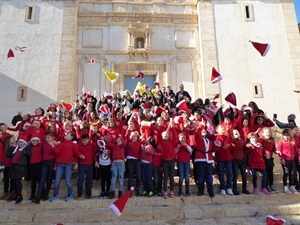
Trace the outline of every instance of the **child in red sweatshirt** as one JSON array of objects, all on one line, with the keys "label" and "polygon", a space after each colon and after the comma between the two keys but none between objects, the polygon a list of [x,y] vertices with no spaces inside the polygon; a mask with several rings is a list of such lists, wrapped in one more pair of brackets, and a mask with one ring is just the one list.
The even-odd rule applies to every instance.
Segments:
[{"label": "child in red sweatshirt", "polygon": [[84,155],[79,152],[77,143],[74,143],[73,140],[76,136],[74,132],[68,132],[64,137],[65,141],[59,144],[54,148],[54,152],[56,153],[56,164],[57,162],[56,176],[54,186],[54,193],[53,197],[50,198],[50,202],[53,202],[57,200],[59,193],[59,189],[60,185],[63,175],[65,176],[65,179],[68,191],[67,197],[64,200],[68,202],[73,200],[74,199],[73,194],[73,187],[71,178],[73,167],[73,157],[76,156],[82,159],[86,159]]},{"label": "child in red sweatshirt", "polygon": [[112,168],[111,166],[112,174],[111,183],[109,199],[111,199],[115,197],[115,188],[116,182],[118,179],[119,185],[119,190],[118,197],[121,197],[123,192],[124,182],[125,162],[125,142],[123,138],[122,138],[120,134],[116,139],[114,138],[108,138],[106,137],[105,141],[106,141],[109,148],[111,149],[112,153]]},{"label": "child in red sweatshirt", "polygon": [[31,153],[29,166],[31,181],[31,194],[29,200],[32,200],[30,201],[35,202],[36,194],[36,190],[38,182],[39,184],[41,172],[42,151],[42,146],[41,141],[38,136],[33,136],[30,141],[30,143],[27,147],[31,149]]},{"label": "child in red sweatshirt", "polygon": [[162,152],[157,147],[157,143],[154,137],[153,136],[149,136],[147,139],[147,140],[154,148],[154,152],[152,160],[153,162],[153,179],[154,185],[153,189],[154,191],[154,195],[158,196],[162,196]]},{"label": "child in red sweatshirt", "polygon": [[35,201],[36,204],[39,204],[41,199],[44,201],[48,200],[49,197],[48,197],[50,189],[52,184],[52,180],[54,172],[55,158],[54,147],[56,142],[54,140],[54,134],[48,131],[45,135],[45,142],[42,143],[42,155],[41,170],[40,175],[41,173],[38,189],[37,195]]},{"label": "child in red sweatshirt", "polygon": [[186,196],[190,196],[189,187],[189,180],[190,168],[190,164],[191,154],[193,150],[187,143],[187,138],[185,133],[180,133],[178,136],[179,142],[177,145],[175,150],[177,154],[177,158],[179,174],[179,191],[178,195],[181,196],[182,196],[182,191],[183,179],[185,180],[186,190]]},{"label": "child in red sweatshirt", "polygon": [[271,157],[268,150],[263,148],[261,144],[261,143],[258,142],[258,138],[256,134],[257,133],[252,132],[248,134],[248,141],[246,144],[247,149],[249,153],[248,154],[248,168],[250,169],[252,176],[253,190],[253,194],[259,194],[260,192],[258,188],[257,187],[257,172],[261,173],[262,177],[261,186],[261,193],[265,194],[266,195],[270,195],[266,188],[267,179],[267,175],[265,169],[265,163],[263,157],[264,156],[267,158]]},{"label": "child in red sweatshirt", "polygon": [[85,190],[86,198],[91,198],[92,196],[93,174],[93,166],[95,162],[95,168],[99,168],[99,163],[97,162],[96,151],[96,147],[94,144],[90,143],[89,135],[87,134],[82,134],[80,139],[81,143],[78,144],[78,148],[81,154],[85,157],[84,159],[80,158],[76,158],[75,162],[74,170],[78,169],[77,192],[77,196],[79,199],[82,195],[83,193],[83,189],[84,177],[85,179]]}]

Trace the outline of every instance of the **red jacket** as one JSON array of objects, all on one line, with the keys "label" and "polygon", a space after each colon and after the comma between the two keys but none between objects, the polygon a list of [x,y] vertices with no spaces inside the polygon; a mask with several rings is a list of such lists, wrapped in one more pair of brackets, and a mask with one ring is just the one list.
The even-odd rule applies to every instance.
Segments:
[{"label": "red jacket", "polygon": [[37,129],[32,126],[31,126],[27,129],[26,133],[28,137],[29,141],[32,137],[37,137],[41,140],[39,141],[43,141],[44,140],[45,130],[41,128]]},{"label": "red jacket", "polygon": [[4,163],[4,157],[3,144],[1,140],[0,141],[0,162],[3,163]]},{"label": "red jacket", "polygon": [[[162,154],[162,159],[165,160],[175,159],[176,157],[175,146],[176,148],[175,143],[177,143],[178,140],[176,132],[174,128],[170,130],[172,131],[171,132],[170,137],[168,140],[164,140],[161,138],[157,140],[158,142],[158,148],[161,150]],[[161,137],[161,132],[160,135]]]},{"label": "red jacket", "polygon": [[122,142],[121,146],[116,144],[116,139],[112,138],[111,139],[107,141],[107,144],[112,153],[111,158],[112,162],[118,160],[124,160],[125,158],[125,143],[124,139],[120,137],[120,138]]},{"label": "red jacket", "polygon": [[147,152],[144,145],[142,152],[141,150],[140,158],[141,160],[149,163],[153,163],[153,159],[154,149],[148,149],[148,150]]},{"label": "red jacket", "polygon": [[248,154],[248,165],[249,169],[265,169],[265,163],[263,157],[267,150],[262,147],[258,147],[253,145],[249,148],[247,146]]},{"label": "red jacket", "polygon": [[68,164],[72,164],[74,156],[75,156],[79,157],[81,154],[79,150],[78,151],[78,146],[77,144],[70,140],[65,140],[65,141],[54,147],[54,151],[56,154],[56,161],[57,163]]},{"label": "red jacket", "polygon": [[216,151],[216,149],[212,141],[207,138],[204,139],[201,134],[201,129],[197,129],[195,136],[195,142],[196,144],[195,149],[196,149],[194,162],[203,162],[212,163],[214,162],[214,158],[212,153]]},{"label": "red jacket", "polygon": [[269,140],[264,138],[260,138],[259,137],[258,142],[261,143],[263,148],[267,149],[270,154],[271,158],[273,154],[274,153],[276,152],[276,147],[275,142],[274,140],[270,140],[269,138]]}]

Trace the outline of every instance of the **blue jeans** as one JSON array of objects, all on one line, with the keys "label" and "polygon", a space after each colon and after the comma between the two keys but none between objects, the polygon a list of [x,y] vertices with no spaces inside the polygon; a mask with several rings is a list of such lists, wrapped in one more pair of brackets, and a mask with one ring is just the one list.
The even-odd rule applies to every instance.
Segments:
[{"label": "blue jeans", "polygon": [[136,189],[138,189],[140,188],[141,172],[141,164],[139,159],[127,159],[126,163],[127,167],[128,179],[128,191],[132,186],[133,182],[134,174],[136,175]]},{"label": "blue jeans", "polygon": [[71,164],[66,164],[58,163],[56,172],[56,176],[54,186],[54,196],[58,196],[59,192],[59,189],[61,181],[64,175],[65,177],[65,179],[67,187],[68,192],[68,196],[72,196],[73,194],[73,189],[71,177],[73,168],[73,165]]},{"label": "blue jeans", "polygon": [[196,171],[197,171],[198,190],[201,193],[205,192],[204,191],[204,182],[206,182],[207,189],[209,194],[214,194],[213,181],[213,177],[212,172],[213,170],[212,163],[203,162],[197,161],[199,162],[195,162]]},{"label": "blue jeans", "polygon": [[110,191],[115,191],[115,187],[117,179],[118,179],[119,185],[119,191],[122,192],[123,192],[124,181],[125,163],[124,161],[120,161],[115,162],[112,162],[112,173],[111,184]]},{"label": "blue jeans", "polygon": [[143,163],[141,164],[142,180],[144,189],[148,194],[150,191],[153,192],[153,180],[152,182],[153,167],[152,163]]},{"label": "blue jeans", "polygon": [[183,178],[185,180],[186,188],[186,193],[189,193],[189,180],[190,166],[190,162],[178,162],[179,178],[179,192],[182,193]]},{"label": "blue jeans", "polygon": [[84,178],[86,174],[85,187],[86,196],[91,196],[92,188],[93,170],[93,164],[83,165],[84,164],[79,164],[78,170],[78,174],[77,189],[78,187],[77,193],[80,197],[83,193],[83,188]]},{"label": "blue jeans", "polygon": [[42,161],[41,166],[41,171],[40,184],[39,182],[37,197],[41,198],[42,196],[42,195],[46,197],[47,195],[48,197],[49,193],[51,187],[54,170],[55,160],[53,159],[51,160],[46,160]]},{"label": "blue jeans", "polygon": [[[221,190],[225,190],[232,187],[232,180],[233,176],[232,169],[232,161],[227,161],[225,162],[219,162],[217,163],[219,171],[219,175],[220,187]],[[225,184],[225,172],[227,177]]]},{"label": "blue jeans", "polygon": [[265,170],[263,169],[250,169],[252,174],[252,178],[253,188],[257,188],[257,172],[260,172],[262,175],[261,186],[262,190],[264,188],[266,188],[267,180],[267,175]]}]

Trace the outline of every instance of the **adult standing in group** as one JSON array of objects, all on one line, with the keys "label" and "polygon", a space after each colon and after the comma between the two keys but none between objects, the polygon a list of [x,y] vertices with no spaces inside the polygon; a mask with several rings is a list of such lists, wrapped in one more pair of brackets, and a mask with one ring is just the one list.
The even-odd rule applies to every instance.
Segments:
[{"label": "adult standing in group", "polygon": [[16,125],[18,122],[23,120],[22,113],[23,112],[19,111],[18,114],[13,117],[11,122],[13,126],[17,126]]},{"label": "adult standing in group", "polygon": [[277,120],[277,116],[275,113],[273,120],[279,128],[284,129],[286,128],[295,129],[293,128],[297,127],[295,120],[296,118],[295,114],[292,114],[288,115],[287,119],[288,121],[287,123],[279,122],[281,121]]},{"label": "adult standing in group", "polygon": [[184,90],[184,85],[182,84],[180,84],[179,88],[181,89],[177,92],[175,98],[177,103],[178,102],[179,102],[184,99],[189,101],[190,102],[191,102],[191,98],[192,99],[190,95],[187,91]]}]

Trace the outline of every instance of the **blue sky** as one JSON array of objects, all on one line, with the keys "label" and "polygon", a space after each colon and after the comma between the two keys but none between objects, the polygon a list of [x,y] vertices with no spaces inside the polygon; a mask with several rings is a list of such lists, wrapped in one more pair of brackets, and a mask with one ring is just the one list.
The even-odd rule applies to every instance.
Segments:
[{"label": "blue sky", "polygon": [[297,22],[300,23],[300,0],[294,0],[295,7],[296,11],[297,18]]}]

